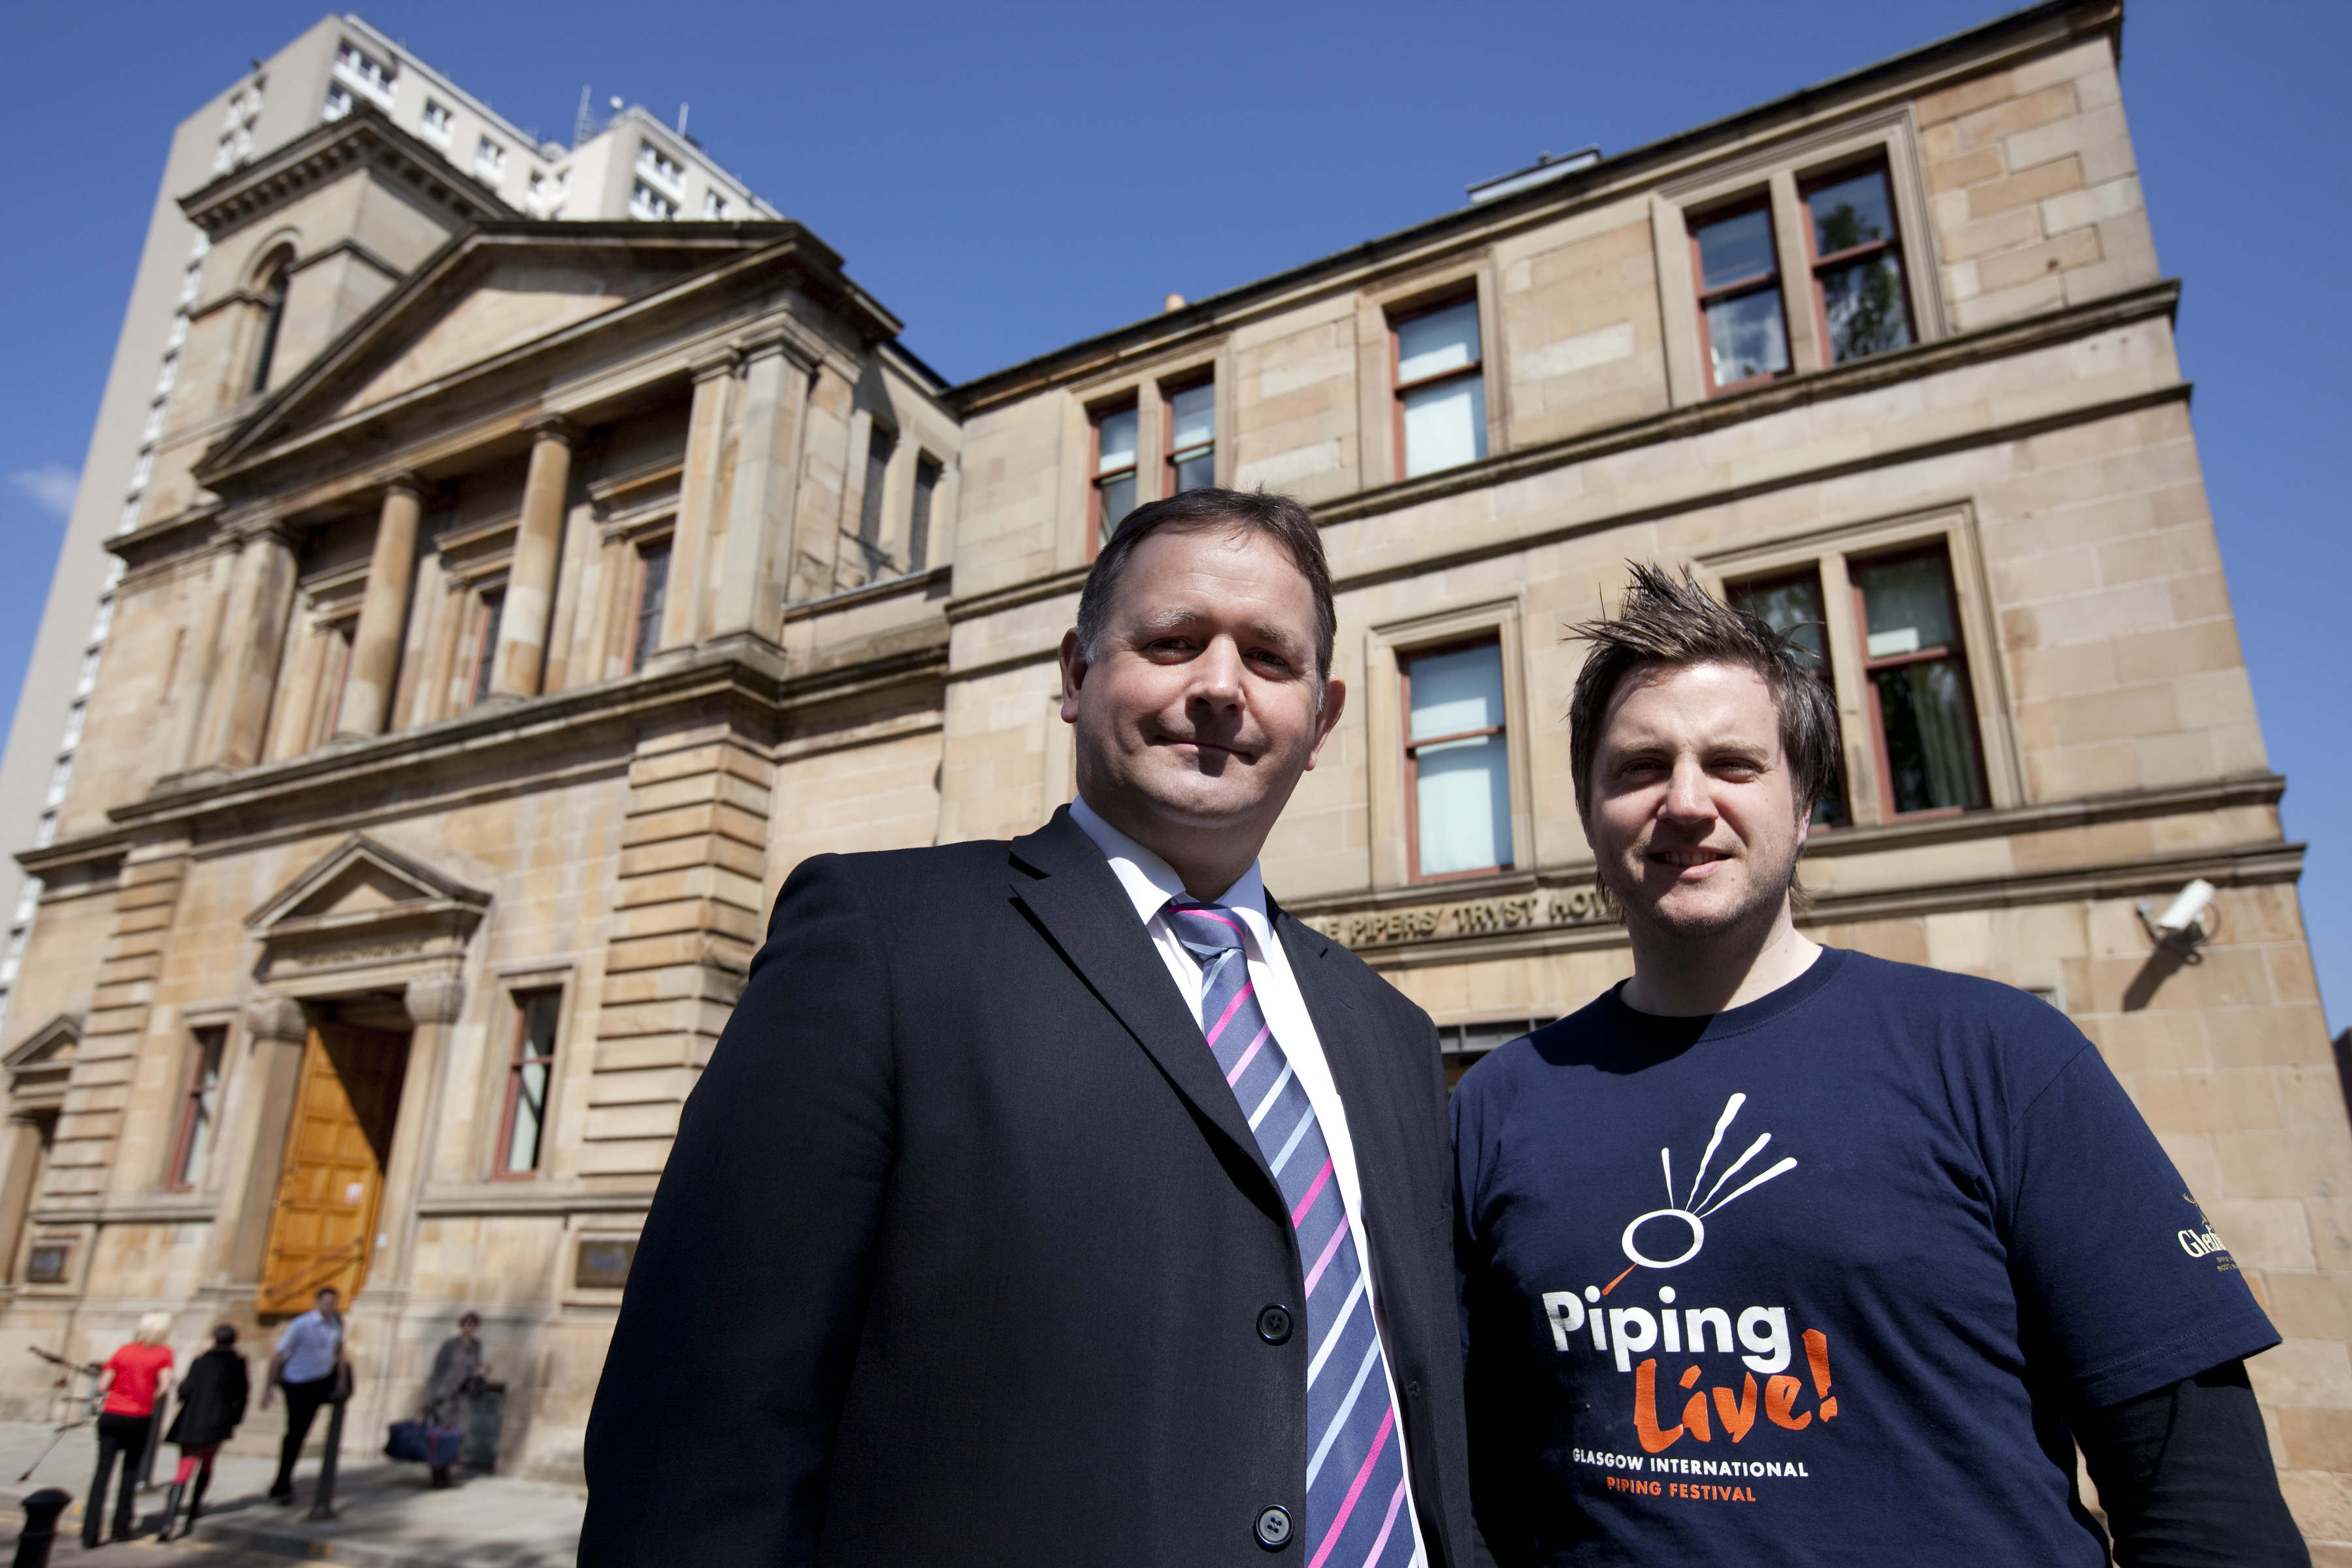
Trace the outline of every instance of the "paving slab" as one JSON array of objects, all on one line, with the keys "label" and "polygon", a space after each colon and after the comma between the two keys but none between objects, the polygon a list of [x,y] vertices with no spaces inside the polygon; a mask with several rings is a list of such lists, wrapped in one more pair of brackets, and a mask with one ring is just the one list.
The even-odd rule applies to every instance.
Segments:
[{"label": "paving slab", "polygon": [[[575,1562],[585,1493],[556,1484],[459,1472],[458,1485],[435,1491],[424,1466],[377,1460],[344,1463],[338,1477],[335,1520],[313,1522],[305,1517],[315,1495],[317,1464],[307,1460],[297,1471],[295,1506],[272,1505],[265,1497],[276,1466],[268,1459],[224,1454],[218,1460],[194,1543],[238,1554],[218,1560],[226,1564],[247,1554],[352,1563],[370,1568],[442,1568],[454,1563],[489,1568],[568,1568]],[[38,1424],[0,1422],[0,1541],[11,1541],[21,1525],[21,1498],[44,1487],[60,1487],[77,1499],[61,1521],[58,1561],[107,1562],[106,1552],[175,1551],[146,1541],[84,1555],[78,1546],[82,1504],[95,1467],[95,1437],[86,1426],[57,1438],[55,1428]],[[160,1488],[141,1495],[142,1529],[160,1523],[163,1492]],[[157,1462],[158,1477],[167,1479],[177,1451],[166,1446]]]}]

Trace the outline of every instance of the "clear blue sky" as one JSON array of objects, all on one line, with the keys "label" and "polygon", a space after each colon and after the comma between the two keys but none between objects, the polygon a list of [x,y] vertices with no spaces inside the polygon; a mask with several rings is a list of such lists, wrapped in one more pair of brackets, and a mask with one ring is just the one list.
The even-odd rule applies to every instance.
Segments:
[{"label": "clear blue sky", "polygon": [[[1590,142],[1622,151],[1998,16],[2000,0],[1806,0],[1790,5],[1568,4],[1066,5],[486,5],[478,0],[368,0],[359,12],[523,126],[567,137],[583,85],[674,115],[683,100],[704,146],[784,212],[811,225],[908,327],[908,342],[950,378],[968,377],[1151,312],[1171,289],[1197,298],[1460,205],[1465,183]],[[2273,767],[2288,775],[2287,831],[2311,846],[2302,893],[2334,1027],[2352,1024],[2352,833],[2342,781],[2352,768],[2341,605],[2352,572],[2341,487],[2325,477],[2352,440],[2352,311],[2346,303],[2352,100],[2340,74],[2352,51],[2352,5],[2135,0],[2126,20],[2123,83],[2161,262],[2187,286],[2179,326],[2200,448]],[[0,273],[0,731],[16,691],[172,128],[221,85],[324,13],[313,3],[86,4],[14,5],[0,15],[0,87],[20,148]]]}]

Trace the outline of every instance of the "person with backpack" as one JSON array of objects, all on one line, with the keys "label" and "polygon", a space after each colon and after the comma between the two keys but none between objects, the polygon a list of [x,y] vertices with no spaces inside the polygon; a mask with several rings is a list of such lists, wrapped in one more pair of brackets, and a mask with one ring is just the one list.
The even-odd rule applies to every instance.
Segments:
[{"label": "person with backpack", "polygon": [[[214,1460],[221,1446],[232,1436],[246,1413],[250,1384],[245,1357],[236,1348],[237,1337],[236,1327],[223,1322],[212,1331],[213,1346],[194,1361],[179,1392],[179,1409],[164,1438],[179,1447],[181,1460],[166,1496],[164,1522],[160,1539],[167,1541],[192,1533],[212,1476]],[[184,1523],[176,1523],[184,1493],[193,1477],[194,1489],[186,1495],[187,1511]]]}]

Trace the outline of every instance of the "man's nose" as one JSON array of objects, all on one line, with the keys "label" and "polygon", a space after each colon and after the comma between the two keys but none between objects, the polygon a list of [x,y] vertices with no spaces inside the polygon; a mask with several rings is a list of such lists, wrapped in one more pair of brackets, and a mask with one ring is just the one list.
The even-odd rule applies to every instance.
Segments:
[{"label": "man's nose", "polygon": [[1715,816],[1706,772],[1695,757],[1684,757],[1676,760],[1670,776],[1668,788],[1661,808],[1662,815],[1671,819],[1685,821],[1711,819]]},{"label": "man's nose", "polygon": [[1192,698],[1220,706],[1239,705],[1243,688],[1243,668],[1238,647],[1231,638],[1214,638],[1193,663]]}]

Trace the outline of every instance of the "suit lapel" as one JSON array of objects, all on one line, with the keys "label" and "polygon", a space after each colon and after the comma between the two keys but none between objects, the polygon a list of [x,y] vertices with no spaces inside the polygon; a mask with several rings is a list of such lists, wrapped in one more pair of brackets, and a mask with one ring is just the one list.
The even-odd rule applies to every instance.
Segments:
[{"label": "suit lapel", "polygon": [[[1379,1017],[1350,996],[1344,969],[1331,962],[1329,939],[1279,910],[1269,895],[1268,912],[1277,938],[1283,942],[1345,1111],[1368,1218],[1378,1224],[1389,1215],[1396,1175],[1397,1100],[1391,1076],[1382,1068],[1390,1055],[1369,1034],[1382,1026]],[[1378,1250],[1374,1259],[1382,1292],[1392,1290],[1389,1252]]]},{"label": "suit lapel", "polygon": [[1014,875],[1011,890],[1105,1005],[1118,1018],[1199,1117],[1214,1126],[1260,1174],[1279,1203],[1279,1191],[1233,1091],[1217,1068],[1214,1057],[1108,862],[1064,808],[1041,830],[1013,841],[1013,858],[1040,875]]}]

